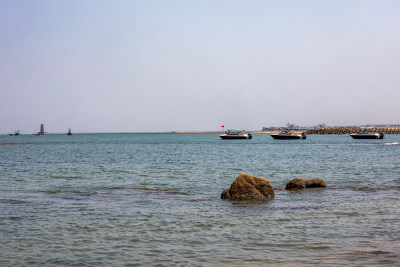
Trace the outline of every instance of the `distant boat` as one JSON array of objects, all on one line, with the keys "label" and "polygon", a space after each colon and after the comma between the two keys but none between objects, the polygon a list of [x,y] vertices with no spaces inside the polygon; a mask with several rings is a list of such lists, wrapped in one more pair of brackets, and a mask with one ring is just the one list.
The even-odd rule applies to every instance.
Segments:
[{"label": "distant boat", "polygon": [[384,135],[382,132],[378,133],[372,133],[365,130],[363,131],[358,131],[357,133],[353,133],[349,135],[354,139],[383,139]]},{"label": "distant boat", "polygon": [[12,135],[10,132],[9,136],[17,136],[21,135],[20,132],[20,130],[17,130],[19,131],[15,131]]},{"label": "distant boat", "polygon": [[70,135],[68,136],[72,135],[71,129],[69,127],[67,134],[65,135]]},{"label": "distant boat", "polygon": [[271,134],[271,137],[278,140],[287,140],[302,139],[306,139],[306,135],[303,131],[303,133],[295,133],[292,131],[288,130],[284,130],[279,133],[277,133]]},{"label": "distant boat", "polygon": [[226,131],[225,132],[225,133],[220,135],[221,138],[224,139],[252,139],[252,137],[251,133],[244,133],[244,130],[238,129],[230,129]]}]

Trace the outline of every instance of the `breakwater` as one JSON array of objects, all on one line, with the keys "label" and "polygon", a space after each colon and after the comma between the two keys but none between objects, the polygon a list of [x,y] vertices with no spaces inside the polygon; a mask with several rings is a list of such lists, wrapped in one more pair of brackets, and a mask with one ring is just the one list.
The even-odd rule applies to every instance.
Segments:
[{"label": "breakwater", "polygon": [[[337,135],[344,134],[348,134],[353,133],[359,131],[365,130],[365,128],[363,128],[355,126],[346,126],[342,127],[330,127],[324,128],[310,129],[306,131],[306,134],[339,134]],[[400,134],[400,127],[376,127],[372,128],[368,128],[368,131],[375,132],[381,132],[385,134]]]}]

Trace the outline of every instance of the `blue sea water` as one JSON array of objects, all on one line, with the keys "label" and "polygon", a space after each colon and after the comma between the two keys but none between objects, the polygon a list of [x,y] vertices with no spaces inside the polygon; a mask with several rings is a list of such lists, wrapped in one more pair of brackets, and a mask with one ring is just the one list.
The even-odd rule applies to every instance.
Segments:
[{"label": "blue sea water", "polygon": [[[0,266],[268,266],[363,266],[367,265],[400,266],[400,135],[388,135],[382,140],[354,140],[345,135],[309,135],[307,140],[274,140],[267,134],[253,134],[253,140],[220,140],[217,134],[118,134],[112,135],[92,135],[0,136]],[[220,195],[240,173],[247,173],[269,179],[275,189],[275,199],[262,201],[233,201],[220,199]],[[326,183],[328,188],[297,191],[284,191],[285,183],[294,178],[322,178]]]}]

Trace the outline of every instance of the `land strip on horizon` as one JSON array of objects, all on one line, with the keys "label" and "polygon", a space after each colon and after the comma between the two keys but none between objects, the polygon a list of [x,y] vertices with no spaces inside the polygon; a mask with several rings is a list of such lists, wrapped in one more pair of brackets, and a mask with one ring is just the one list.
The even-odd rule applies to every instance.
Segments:
[{"label": "land strip on horizon", "polygon": [[[358,131],[366,127],[350,126],[333,126],[335,127],[318,128],[305,130],[301,129],[292,129],[293,132],[299,133],[304,132],[308,134],[348,134],[352,132]],[[73,135],[94,135],[117,134],[205,134],[203,133],[218,134],[225,132],[221,130],[219,131],[175,131],[153,132],[72,132]],[[400,134],[400,127],[399,126],[395,127],[367,127],[369,131],[378,132],[382,132],[386,134]],[[249,131],[243,130],[244,132],[262,134],[266,134],[277,133],[286,128],[279,128],[275,130],[268,130],[262,131],[258,130],[254,131]],[[45,132],[44,135],[66,135],[68,132]],[[20,134],[23,135],[30,135],[28,134]],[[0,134],[3,135],[8,135],[6,134]]]}]

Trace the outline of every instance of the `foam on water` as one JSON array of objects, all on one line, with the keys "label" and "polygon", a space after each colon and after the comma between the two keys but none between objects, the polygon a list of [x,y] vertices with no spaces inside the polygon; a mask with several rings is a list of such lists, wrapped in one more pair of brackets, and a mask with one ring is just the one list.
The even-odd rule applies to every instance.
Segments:
[{"label": "foam on water", "polygon": [[384,143],[384,145],[400,145],[400,143],[398,142],[391,142],[387,143]]}]

